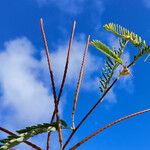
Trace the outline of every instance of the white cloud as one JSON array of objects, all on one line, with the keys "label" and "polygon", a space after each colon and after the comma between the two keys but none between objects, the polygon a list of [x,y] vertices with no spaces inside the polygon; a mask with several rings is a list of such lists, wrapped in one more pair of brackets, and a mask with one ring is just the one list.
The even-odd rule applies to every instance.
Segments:
[{"label": "white cloud", "polygon": [[[0,66],[2,66],[0,70],[0,88],[2,92],[0,99],[1,109],[0,113],[3,121],[3,123],[1,123],[6,125],[11,124],[10,128],[16,127],[16,124],[28,125],[28,124],[46,121],[48,120],[53,110],[53,98],[51,93],[49,93],[49,87],[50,83],[49,79],[49,75],[46,58],[45,56],[45,52],[43,51],[41,56],[41,60],[37,60],[34,56],[36,50],[30,41],[26,38],[19,38],[11,41],[6,42],[4,47],[0,53]],[[78,75],[81,65],[81,63],[86,41],[82,35],[79,39],[75,39],[73,43],[73,48],[71,54],[71,60],[70,60],[66,84],[68,88],[73,87],[75,88],[78,77]],[[93,75],[98,69],[101,65],[101,58],[97,58],[89,52],[88,52],[83,79],[82,88],[84,89],[98,90],[97,75]],[[65,63],[66,56],[68,45],[67,41],[64,45],[59,45],[57,49],[51,54],[56,84],[58,88],[62,79],[62,75]],[[64,92],[66,96],[62,98],[64,99],[68,95]],[[63,103],[65,104],[65,99]],[[2,114],[5,113],[5,115]]]},{"label": "white cloud", "polygon": [[145,7],[150,8],[150,1],[148,0],[143,0]]},{"label": "white cloud", "polygon": [[116,92],[115,94],[113,87],[108,93],[105,98],[107,101],[107,102],[112,103],[116,103],[117,101],[117,97]]},{"label": "white cloud", "polygon": [[53,109],[53,102],[52,104],[53,99],[51,95],[49,93],[48,89],[44,87],[43,83],[38,78],[40,71],[40,63],[34,56],[35,49],[29,40],[25,38],[19,38],[5,43],[5,47],[1,50],[0,55],[0,66],[2,66],[0,70],[0,82],[2,93],[0,100],[1,106],[2,107],[5,114],[2,120],[7,120],[8,123],[14,124],[14,125],[19,123],[22,124],[27,124],[36,122],[40,122],[44,120],[48,119],[49,114],[52,113]]},{"label": "white cloud", "polygon": [[[20,38],[9,41],[4,44],[4,48],[0,50],[0,66],[2,66],[0,70],[0,92],[1,90],[0,104],[1,108],[0,113],[0,120],[1,118],[0,126],[3,126],[13,131],[18,128],[42,122],[46,122],[48,121],[53,110],[53,99],[48,87],[50,83],[48,69],[44,51],[42,51],[41,59],[38,60],[35,56],[36,49],[28,39],[24,37],[25,38]],[[85,47],[86,42],[84,36],[80,36],[79,40],[76,38],[73,43],[73,48],[71,54],[71,59],[69,64],[69,68],[67,76],[67,80],[66,85],[70,88],[75,87],[81,65],[82,58]],[[94,74],[101,65],[101,58],[97,58],[89,51],[86,61],[85,68],[84,77],[82,85],[82,89],[89,89],[92,91],[98,89],[97,80],[97,76]],[[64,67],[68,45],[67,41],[64,45],[59,45],[57,49],[51,54],[54,71],[55,76],[56,86],[58,87],[62,79],[62,75]],[[29,148],[21,144],[18,148],[25,149]],[[32,140],[37,142],[37,138]],[[64,92],[66,97],[68,95]],[[63,100],[63,105],[65,102]],[[65,97],[62,98],[65,99]]]},{"label": "white cloud", "polygon": [[40,4],[38,5],[53,5],[57,7],[61,10],[65,12],[71,13],[74,14],[80,13],[82,9],[82,7],[84,0],[38,0],[36,1]]},{"label": "white cloud", "polygon": [[[83,37],[78,38],[80,39],[75,39],[73,42],[73,47],[71,53],[67,76],[66,85],[72,87],[76,86],[77,78],[78,80],[78,75],[80,70],[81,64],[82,59],[86,41],[85,40]],[[94,73],[98,71],[98,69],[102,69],[100,68],[102,64],[101,58],[94,56],[90,51],[90,47],[88,53],[86,60],[85,66],[85,70],[83,76],[83,82],[82,86],[84,89],[88,89],[94,86],[95,86],[95,89],[99,89],[98,88],[97,76],[95,75],[93,76]],[[60,83],[62,79],[62,76],[65,64],[67,51],[68,47],[68,43],[67,42],[62,45],[59,45],[57,48],[51,55],[53,66],[54,73],[57,86],[60,86]],[[42,67],[46,69],[44,70],[47,72],[48,72],[47,68],[43,67],[47,65],[46,64],[45,57],[41,57],[43,58],[42,63],[43,61],[43,65]],[[49,74],[48,73],[44,73],[47,74]]]},{"label": "white cloud", "polygon": [[[35,56],[36,49],[32,44],[27,38],[20,38],[7,42],[6,42],[3,49],[1,49],[0,56],[0,66],[2,66],[0,70],[0,84],[1,94],[0,101],[1,109],[0,111],[1,125],[4,124],[11,129],[18,124],[26,125],[28,124],[46,121],[48,120],[53,110],[53,98],[51,93],[49,93],[49,85],[50,85],[48,69],[44,51],[42,51],[41,59],[38,60]],[[88,90],[88,92],[99,92],[98,88],[99,84],[98,80],[99,80],[98,76],[101,74],[97,71],[101,70],[102,64],[102,59],[98,57],[91,53],[91,49],[89,47],[88,55],[86,60],[85,69],[83,77],[83,81],[81,86],[82,90]],[[82,58],[85,47],[86,42],[84,36],[80,36],[79,38],[75,38],[73,44],[73,48],[71,52],[71,57],[67,76],[66,87],[75,88],[78,77],[78,75],[81,65]],[[64,44],[58,46],[51,54],[56,84],[57,89],[58,88],[62,79],[62,75],[65,63],[66,55],[67,54],[68,42],[64,42]],[[106,98],[110,102],[116,102],[116,94],[113,89]],[[121,84],[126,85],[126,84],[131,85],[132,81],[130,77],[125,77],[121,82]],[[126,54],[126,60],[129,59],[129,54]],[[65,97],[63,99],[68,95],[64,90]],[[65,99],[63,103],[65,105]]]},{"label": "white cloud", "polygon": [[110,35],[107,37],[108,45],[116,49],[118,49],[120,46],[118,41],[118,37],[117,39],[114,35]]},{"label": "white cloud", "polygon": [[[134,90],[133,77],[133,72],[132,68],[129,68],[130,74],[126,76],[124,76],[120,78],[119,87],[121,90],[125,90],[129,93],[132,94]],[[131,61],[130,55],[129,52],[127,52],[123,54],[122,57],[124,64],[124,65],[128,65]],[[121,70],[122,72],[123,67],[119,66],[117,69],[118,74]]]},{"label": "white cloud", "polygon": [[[44,52],[42,51],[41,60],[36,59],[34,55],[36,50],[30,41],[26,38],[19,38],[5,43],[4,48],[0,50],[0,66],[2,66],[0,70],[0,88],[1,92],[0,103],[1,107],[0,114],[0,118],[2,121],[0,125],[4,125],[10,129],[17,128],[18,124],[23,125],[27,125],[48,120],[53,110],[53,98],[47,86],[47,82],[49,86],[49,76],[48,69]],[[80,68],[83,54],[85,47],[85,40],[84,36],[79,37],[81,38],[76,38],[73,43],[73,48],[71,54],[71,59],[69,64],[69,68],[66,83],[68,87],[72,87],[76,86],[76,82]],[[98,89],[98,83],[97,70],[101,69],[102,60],[91,53],[90,48],[89,50],[85,66],[84,79],[83,78],[82,88],[93,92],[93,89]],[[66,53],[67,53],[68,43],[66,42],[65,44],[59,45],[55,51],[53,51],[51,56],[54,70],[56,85],[59,86],[62,79],[62,75],[65,63]],[[116,94],[113,88],[106,97],[107,101],[112,103],[116,103]],[[127,62],[129,59],[129,54],[125,54],[124,58]],[[131,83],[127,78],[121,82],[125,84],[128,82]],[[47,80],[43,80],[44,77]]]},{"label": "white cloud", "polygon": [[93,0],[92,2],[88,0],[36,0],[40,6],[45,6],[50,5],[48,6],[52,5],[55,6],[62,11],[67,13],[74,14],[78,14],[82,12],[84,12],[82,11],[88,7],[92,7],[91,6],[96,9],[92,9],[97,11],[98,9],[98,13],[103,11],[104,9],[104,8],[102,0],[96,1],[98,0]]}]

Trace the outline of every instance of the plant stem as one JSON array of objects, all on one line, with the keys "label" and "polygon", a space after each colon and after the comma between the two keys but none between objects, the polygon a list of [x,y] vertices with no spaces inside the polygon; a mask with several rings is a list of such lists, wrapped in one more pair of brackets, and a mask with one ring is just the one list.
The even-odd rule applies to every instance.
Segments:
[{"label": "plant stem", "polygon": [[[59,105],[60,98],[62,94],[63,89],[66,78],[68,68],[70,56],[71,51],[72,47],[72,45],[74,34],[76,23],[76,21],[74,21],[71,34],[69,44],[67,56],[66,61],[64,72],[63,77],[61,84],[61,86],[59,92],[57,101]],[[55,112],[54,110],[52,117],[51,122],[53,122],[55,116]]]},{"label": "plant stem", "polygon": [[56,93],[54,79],[53,75],[52,66],[51,62],[50,57],[48,46],[45,33],[43,23],[42,17],[40,20],[40,28],[41,26],[42,35],[45,47],[47,59],[49,70],[52,87],[54,100],[54,102],[55,108],[57,121],[58,123],[58,134],[60,146],[60,150],[62,150],[62,144],[63,146],[62,141],[62,135],[61,126],[59,114],[58,109],[58,107]]},{"label": "plant stem", "polygon": [[85,61],[88,49],[88,47],[90,40],[90,35],[89,35],[87,40],[85,49],[83,57],[80,71],[78,80],[75,94],[74,98],[74,102],[72,112],[72,128],[75,129],[74,117],[76,109],[76,108],[78,97],[79,92],[81,84],[83,74]]},{"label": "plant stem", "polygon": [[76,25],[76,21],[74,21],[71,33],[69,44],[67,56],[66,61],[64,72],[63,77],[61,84],[60,90],[58,96],[58,100],[57,101],[59,105],[60,98],[62,94],[63,89],[66,78],[67,73],[68,69],[69,62],[71,50],[72,49],[72,45],[74,34],[75,29]]},{"label": "plant stem", "polygon": [[[74,21],[72,28],[72,30],[69,43],[68,52],[67,54],[65,67],[63,77],[61,84],[61,86],[59,92],[57,101],[57,105],[59,105],[60,99],[60,98],[62,94],[63,89],[66,78],[68,68],[70,56],[71,51],[72,47],[72,45],[74,34],[75,29],[76,25],[76,21]],[[49,132],[47,138],[47,150],[51,149],[50,148],[49,146],[50,144],[50,138],[51,132]],[[55,117],[56,111],[55,109],[52,115],[51,122],[52,123],[53,122]]]},{"label": "plant stem", "polygon": [[84,117],[79,123],[75,129],[75,131],[74,129],[65,143],[63,147],[63,150],[65,148],[71,139],[72,137],[79,128],[84,122],[93,111],[98,105],[101,101],[102,103],[102,101],[105,96],[113,86],[118,80],[118,78],[114,80],[110,87],[106,90],[102,96],[95,104]]},{"label": "plant stem", "polygon": [[74,150],[84,143],[87,142],[87,141],[95,136],[108,128],[118,123],[130,118],[134,117],[138,115],[143,114],[150,111],[150,109],[145,109],[147,110],[140,111],[129,115],[121,118],[112,122],[108,124],[96,131],[91,134],[76,144],[71,148],[68,150]]},{"label": "plant stem", "polygon": [[[34,144],[28,141],[24,141],[24,143],[37,150],[41,150],[43,149]],[[0,127],[0,130],[10,135],[17,136],[17,135],[10,131],[4,128]]]},{"label": "plant stem", "polygon": [[[74,129],[76,130],[73,130],[68,138],[65,143],[63,147],[63,150],[64,150],[65,146],[66,147],[73,136],[80,127],[89,116],[97,106],[101,103],[103,99],[106,95],[116,83],[118,81],[120,77],[117,77],[107,89],[103,94],[101,97],[94,105],[83,118],[78,124],[76,128]],[[132,66],[133,64],[134,66],[135,61],[134,60],[126,67],[128,68]]]}]

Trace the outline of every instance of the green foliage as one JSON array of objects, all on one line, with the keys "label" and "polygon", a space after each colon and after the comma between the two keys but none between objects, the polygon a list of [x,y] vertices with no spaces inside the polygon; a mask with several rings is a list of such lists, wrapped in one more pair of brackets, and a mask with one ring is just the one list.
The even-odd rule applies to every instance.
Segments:
[{"label": "green foliage", "polygon": [[[15,136],[10,135],[5,139],[0,140],[1,143],[3,143],[3,145],[0,145],[0,150],[7,150],[23,142],[36,135],[41,134],[47,132],[49,132],[56,131],[58,127],[58,123],[56,122],[55,122],[51,124],[47,123],[39,124],[35,126],[26,127],[25,129],[21,129],[16,131],[19,135]],[[61,124],[62,128],[68,128],[68,127],[65,121],[61,120]]]},{"label": "green foliage", "polygon": [[145,63],[147,61],[150,56],[150,54],[148,54],[148,55],[144,61]]},{"label": "green foliage", "polygon": [[118,57],[117,54],[116,55],[114,51],[113,51],[107,46],[98,40],[93,40],[93,42],[92,40],[90,44],[95,47],[103,53],[109,57],[113,59],[120,64],[122,64],[123,63],[121,58]]},{"label": "green foliage", "polygon": [[[103,68],[102,75],[100,78],[100,86],[99,88],[102,93],[104,93],[106,89],[107,89],[110,82],[113,76],[116,69],[119,65],[119,63],[108,57],[107,57],[105,61],[105,68]],[[127,43],[127,41],[123,40],[120,39],[119,41],[120,45],[120,49],[119,47],[118,51],[114,50],[115,54],[119,57],[121,57],[122,54]]]},{"label": "green foliage", "polygon": [[[148,53],[150,53],[150,46],[147,46],[141,50],[138,54],[138,56],[137,54],[134,58],[134,62],[138,60],[139,58]],[[145,62],[147,60],[150,54],[146,57]]]},{"label": "green foliage", "polygon": [[[112,50],[107,46],[103,43],[98,40],[93,40],[90,44],[95,47],[106,55],[107,57],[105,61],[105,69],[104,67],[102,71],[102,75],[100,78],[100,86],[99,88],[102,93],[104,93],[108,87],[111,80],[117,67],[118,67],[120,63],[122,66],[123,62],[121,58],[120,58],[126,45],[128,41],[132,43],[133,45],[139,49],[139,53],[134,57],[133,63],[134,63],[142,56],[150,52],[150,46],[147,46],[145,40],[144,41],[141,37],[134,33],[119,25],[112,23],[108,23],[110,24],[106,24],[104,27],[106,30],[111,32],[120,38],[119,43],[120,43],[120,47],[118,51],[114,50],[114,49]],[[149,58],[150,54],[149,54],[145,60],[145,61]]]},{"label": "green foliage", "polygon": [[131,42],[132,44],[140,49],[145,48],[147,46],[145,40],[144,41],[141,37],[136,34],[132,32],[131,32],[125,28],[117,24],[111,23],[107,24],[103,27],[108,31],[109,31],[123,39]]}]

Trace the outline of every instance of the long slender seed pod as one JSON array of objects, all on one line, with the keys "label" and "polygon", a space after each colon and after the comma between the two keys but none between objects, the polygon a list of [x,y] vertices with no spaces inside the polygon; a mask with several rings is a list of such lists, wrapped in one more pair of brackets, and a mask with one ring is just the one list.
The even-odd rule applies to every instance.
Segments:
[{"label": "long slender seed pod", "polygon": [[[74,21],[71,34],[69,44],[67,56],[66,61],[64,72],[62,81],[61,86],[59,92],[57,101],[59,105],[60,97],[61,97],[64,85],[67,73],[69,63],[70,55],[72,47],[72,45],[74,34],[75,29],[76,25],[76,21]],[[55,110],[52,116],[51,122],[53,122],[55,115]]]},{"label": "long slender seed pod", "polygon": [[[69,44],[67,56],[66,61],[64,72],[62,81],[58,96],[57,103],[58,106],[59,104],[60,98],[62,94],[63,89],[66,77],[69,63],[70,55],[72,47],[72,45],[74,34],[75,29],[76,25],[76,21],[74,21],[71,34]],[[47,138],[47,145],[46,149],[49,150],[50,148],[50,138],[51,132],[49,132]],[[55,109],[52,115],[51,122],[52,123],[53,122],[55,117],[56,111]]]},{"label": "long slender seed pod", "polygon": [[61,126],[59,114],[58,109],[57,100],[55,86],[53,74],[51,61],[50,57],[49,50],[47,42],[45,33],[43,23],[42,17],[40,20],[40,25],[43,39],[45,47],[47,59],[49,70],[52,87],[54,100],[54,101],[56,116],[58,124],[58,134],[60,146],[60,149],[62,149],[62,135]]},{"label": "long slender seed pod", "polygon": [[130,118],[140,115],[145,113],[150,112],[150,109],[145,109],[147,110],[140,111],[129,115],[121,118],[110,123],[99,129],[88,136],[76,144],[71,148],[68,150],[74,150],[79,147],[79,146],[83,144],[98,134],[110,127],[114,125],[118,124],[118,123]]},{"label": "long slender seed pod", "polygon": [[87,40],[85,49],[83,57],[80,71],[78,80],[75,94],[74,98],[74,102],[72,112],[72,128],[75,129],[74,117],[76,109],[76,108],[78,97],[79,92],[81,84],[83,72],[84,70],[84,66],[87,53],[88,49],[88,47],[90,40],[90,35],[89,35]]}]

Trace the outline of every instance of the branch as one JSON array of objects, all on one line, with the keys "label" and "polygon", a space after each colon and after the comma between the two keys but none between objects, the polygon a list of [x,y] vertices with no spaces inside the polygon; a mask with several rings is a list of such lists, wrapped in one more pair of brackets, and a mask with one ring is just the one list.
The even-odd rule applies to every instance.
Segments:
[{"label": "branch", "polygon": [[55,102],[57,100],[56,95],[55,85],[54,80],[53,73],[52,69],[53,71],[52,66],[50,58],[49,50],[46,37],[44,29],[42,17],[40,20],[40,25],[43,39],[44,43],[45,49],[47,60],[49,70],[51,82],[52,83],[52,87],[54,100]]},{"label": "branch", "polygon": [[87,142],[87,141],[95,136],[108,128],[118,123],[130,118],[134,117],[138,115],[143,114],[147,112],[150,112],[150,109],[145,109],[147,110],[140,111],[129,115],[121,118],[117,120],[115,120],[115,121],[108,124],[96,131],[85,138],[79,142],[71,148],[70,149],[70,150],[74,150],[84,143]]},{"label": "branch", "polygon": [[[58,96],[57,103],[57,105],[59,105],[60,97],[61,97],[64,85],[67,73],[68,67],[70,56],[71,51],[72,47],[72,45],[74,34],[75,29],[76,25],[76,21],[74,21],[71,34],[69,44],[67,56],[66,61],[64,72],[62,81]],[[47,138],[47,150],[51,149],[50,148],[50,145],[49,147],[50,143],[50,136],[51,132],[49,132]],[[51,120],[51,124],[53,122],[55,117],[56,111],[57,110],[54,110]]]},{"label": "branch", "polygon": [[[24,143],[37,150],[41,150],[43,149],[34,144],[28,141],[25,141]],[[8,134],[13,136],[17,136],[17,135],[10,131],[4,128],[0,127],[0,130]]]},{"label": "branch", "polygon": [[105,92],[102,96],[95,104],[84,117],[79,123],[75,129],[75,131],[74,129],[65,143],[63,147],[63,150],[65,148],[71,139],[72,137],[79,128],[84,122],[93,111],[99,104],[99,102],[100,104],[107,93],[108,93],[113,86],[118,80],[119,79],[115,79],[111,85]]},{"label": "branch", "polygon": [[87,41],[84,53],[83,57],[80,71],[78,80],[75,94],[74,99],[74,103],[72,113],[72,128],[75,129],[74,120],[74,116],[76,109],[76,108],[78,97],[79,92],[81,84],[82,76],[83,74],[85,61],[88,49],[88,47],[90,39],[90,35],[89,34]]},{"label": "branch", "polygon": [[47,59],[49,70],[52,87],[54,100],[54,101],[56,116],[58,124],[58,134],[60,146],[60,149],[62,149],[62,134],[60,120],[58,109],[57,100],[55,86],[53,74],[51,60],[50,61],[50,56],[47,42],[45,33],[43,23],[42,17],[40,20],[40,25],[43,39],[45,47]]},{"label": "branch", "polygon": [[76,21],[74,21],[71,34],[69,44],[67,56],[66,60],[66,64],[65,67],[62,81],[60,89],[58,96],[58,100],[57,100],[59,104],[60,98],[62,94],[63,89],[66,78],[68,67],[70,55],[72,47],[72,45],[74,34],[75,29],[76,25]]},{"label": "branch", "polygon": [[[66,77],[69,63],[70,55],[72,47],[72,43],[74,35],[75,25],[76,27],[76,21],[74,21],[71,34],[70,39],[68,50],[66,61],[64,72],[62,81],[61,86],[59,92],[57,101],[59,105],[60,98],[63,90],[63,89]],[[55,116],[55,112],[54,110],[52,117],[51,122],[53,122]]]},{"label": "branch", "polygon": [[[75,127],[75,131],[74,129],[68,138],[63,147],[63,150],[64,150],[65,146],[66,147],[73,136],[80,127],[89,116],[97,106],[101,103],[103,99],[106,95],[116,83],[119,79],[121,77],[117,77],[107,89],[103,94],[101,97],[94,105],[83,118],[78,124],[76,128]],[[128,68],[132,66],[133,64],[134,66],[135,61],[131,62],[127,67]]]}]

